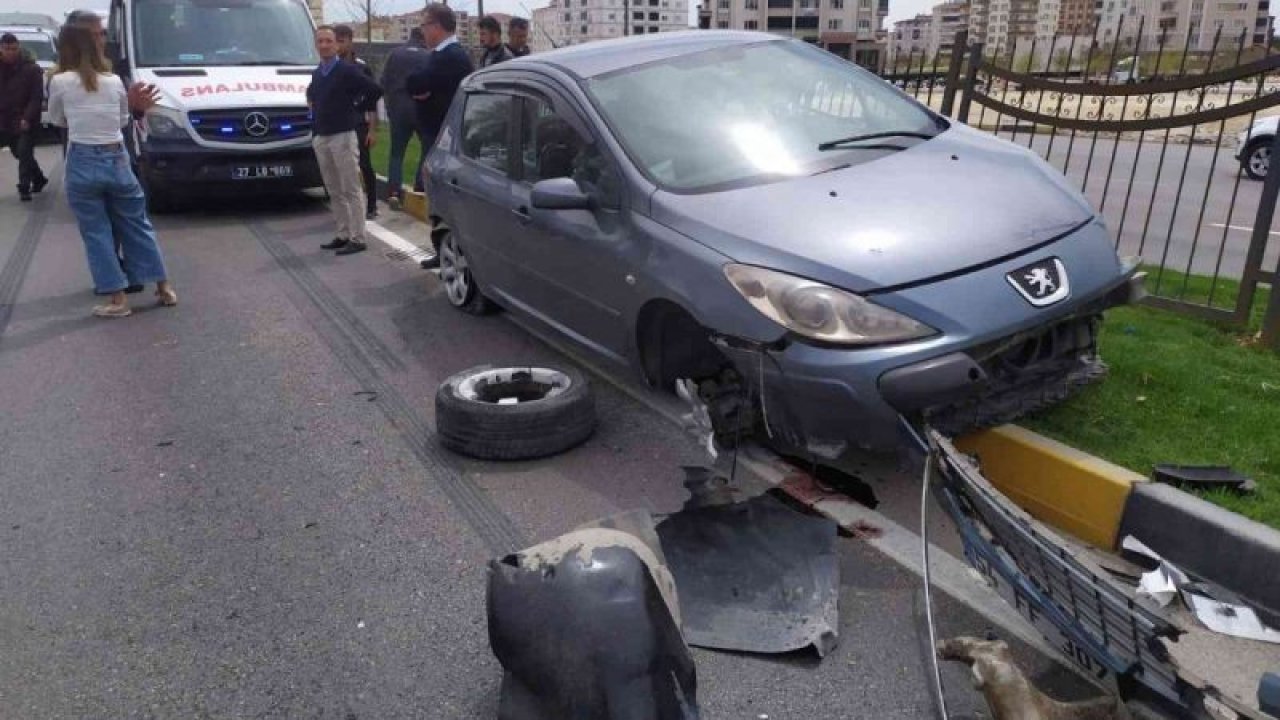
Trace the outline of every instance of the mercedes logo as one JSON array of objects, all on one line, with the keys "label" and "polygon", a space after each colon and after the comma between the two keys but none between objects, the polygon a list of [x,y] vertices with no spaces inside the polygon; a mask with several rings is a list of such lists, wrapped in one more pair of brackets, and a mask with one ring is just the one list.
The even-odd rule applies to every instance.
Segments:
[{"label": "mercedes logo", "polygon": [[263,112],[251,112],[245,116],[243,123],[245,130],[250,136],[257,137],[262,137],[268,133],[270,126],[269,118]]}]

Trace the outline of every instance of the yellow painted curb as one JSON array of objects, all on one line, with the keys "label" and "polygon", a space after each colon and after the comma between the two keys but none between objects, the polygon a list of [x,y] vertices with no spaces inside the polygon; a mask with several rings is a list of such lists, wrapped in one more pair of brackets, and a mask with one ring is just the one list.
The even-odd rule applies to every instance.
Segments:
[{"label": "yellow painted curb", "polygon": [[954,444],[961,451],[978,457],[983,475],[996,487],[1035,518],[1094,546],[1109,550],[1117,547],[1117,536],[1127,500],[1134,484],[1147,481],[1143,476],[1076,449],[1017,426],[1007,425],[958,438]]},{"label": "yellow painted curb", "polygon": [[409,191],[404,194],[404,203],[403,207],[404,211],[421,222],[427,222],[429,211],[429,203],[425,194]]},{"label": "yellow painted curb", "polygon": [[[425,194],[408,189],[403,189],[403,211],[421,222],[427,223],[429,214],[429,203]],[[377,183],[377,189],[379,197],[385,197],[387,179],[381,175],[376,175]]]}]

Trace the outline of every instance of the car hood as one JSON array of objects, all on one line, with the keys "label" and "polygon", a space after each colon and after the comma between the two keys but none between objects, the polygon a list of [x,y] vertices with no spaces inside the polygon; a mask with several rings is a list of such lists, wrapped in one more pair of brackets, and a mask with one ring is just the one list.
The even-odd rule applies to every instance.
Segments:
[{"label": "car hood", "polygon": [[279,67],[266,66],[260,67],[231,66],[226,67],[154,68],[140,68],[135,78],[143,82],[155,84],[162,93],[162,105],[187,111],[228,108],[282,107],[306,107],[306,90],[310,83],[312,68],[295,66]]},{"label": "car hood", "polygon": [[697,194],[655,193],[652,203],[653,218],[741,263],[773,268],[859,292],[918,282],[1017,254],[1059,236],[1094,217],[1088,202],[1056,171],[1026,149],[958,125],[924,143],[849,167],[812,176],[734,190]]}]

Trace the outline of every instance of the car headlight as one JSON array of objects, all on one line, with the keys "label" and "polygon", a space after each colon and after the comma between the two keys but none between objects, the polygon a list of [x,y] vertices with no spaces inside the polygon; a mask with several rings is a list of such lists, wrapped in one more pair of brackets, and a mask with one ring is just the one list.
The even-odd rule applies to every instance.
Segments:
[{"label": "car headlight", "polygon": [[875,304],[857,295],[809,280],[753,266],[730,264],[723,268],[727,279],[750,304],[766,316],[797,334],[819,341],[844,345],[869,345],[918,339],[936,334],[936,330],[895,311]]},{"label": "car headlight", "polygon": [[185,128],[185,121],[179,112],[165,108],[154,107],[146,112],[146,124],[148,136],[155,138],[175,140],[186,139],[190,137]]}]

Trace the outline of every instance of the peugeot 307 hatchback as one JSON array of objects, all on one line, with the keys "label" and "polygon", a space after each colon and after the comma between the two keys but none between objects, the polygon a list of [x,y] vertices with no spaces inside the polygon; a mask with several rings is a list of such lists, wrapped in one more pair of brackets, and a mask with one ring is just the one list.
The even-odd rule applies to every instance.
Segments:
[{"label": "peugeot 307 hatchback", "polygon": [[598,42],[527,57],[476,72],[464,82],[428,163],[432,229],[447,298],[461,310],[478,313],[498,306],[534,320],[595,353],[631,367],[655,387],[695,387],[722,442],[751,431],[785,451],[837,466],[852,465],[858,450],[889,450],[899,442],[899,416],[923,418],[950,432],[1002,422],[1061,398],[1103,372],[1095,343],[1101,312],[1140,293],[1136,260],[1121,262],[1102,220],[1061,175],[1028,151],[940,117],[868,72],[810,45],[761,33],[695,31]]}]

